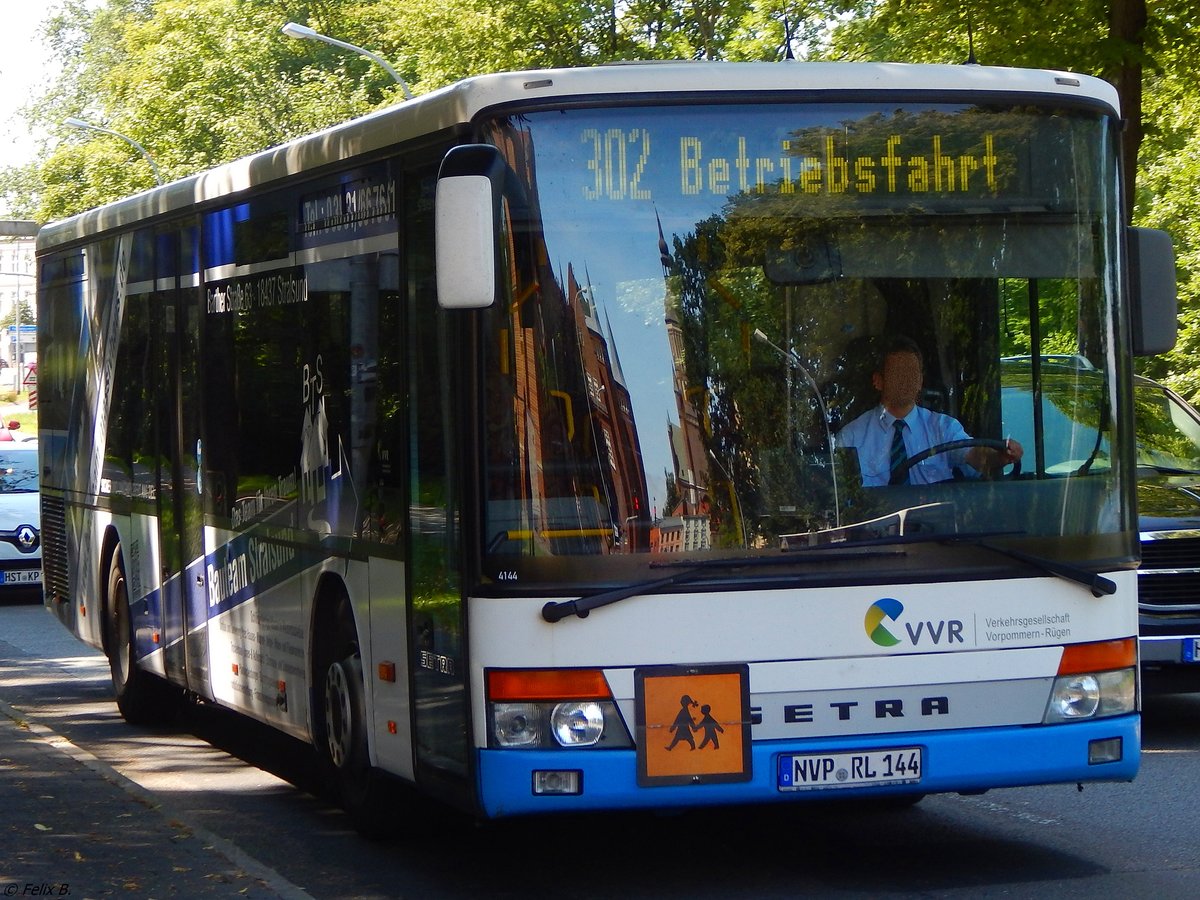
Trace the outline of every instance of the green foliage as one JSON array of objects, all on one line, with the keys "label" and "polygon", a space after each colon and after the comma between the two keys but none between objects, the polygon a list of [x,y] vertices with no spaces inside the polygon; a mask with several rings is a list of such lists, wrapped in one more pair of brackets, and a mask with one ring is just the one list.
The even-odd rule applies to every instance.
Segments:
[{"label": "green foliage", "polygon": [[1142,373],[1166,382],[1192,403],[1200,403],[1200,195],[1194,187],[1200,182],[1200,99],[1196,92],[1196,79],[1185,64],[1152,79],[1147,108],[1156,127],[1147,134],[1139,183],[1139,224],[1164,229],[1171,234],[1175,248],[1179,295],[1179,339],[1174,351],[1139,363]]},{"label": "green foliage", "polygon": [[[47,26],[50,44],[64,65],[62,77],[31,113],[31,119],[53,135],[54,146],[39,165],[39,178],[25,180],[18,205],[43,220],[62,217],[154,185],[153,173],[132,147],[115,137],[75,130],[61,123],[74,115],[124,134],[146,147],[167,179],[184,176],[276,144],[399,99],[399,90],[388,74],[368,60],[321,44],[289,40],[279,30],[296,8],[284,3],[250,0],[114,0],[95,10],[79,0],[72,0]],[[338,10],[331,23],[352,41],[359,29],[349,18],[356,8],[334,4],[309,4]]]},{"label": "green foliage", "polygon": [[633,59],[779,60],[783,57],[957,63],[969,58],[968,33],[980,63],[1069,69],[1119,80],[1140,67],[1145,74],[1136,220],[1171,231],[1176,243],[1180,283],[1181,339],[1175,352],[1140,364],[1147,373],[1165,379],[1192,400],[1200,400],[1200,204],[1193,186],[1200,175],[1200,107],[1190,58],[1200,14],[1200,0],[1045,0],[1037,4],[985,4],[975,0],[507,0],[155,0],[63,0],[47,18],[44,34],[62,74],[26,111],[31,124],[48,135],[42,158],[32,165],[0,172],[0,190],[15,215],[44,221],[66,216],[152,186],[153,173],[132,147],[113,137],[63,126],[70,115],[112,128],[146,146],[166,178],[179,178],[402,99],[399,88],[382,68],[360,56],[319,42],[290,40],[279,32],[285,21],[296,21],[377,53],[391,62],[419,95],[469,75],[501,70],[586,65]]},{"label": "green foliage", "polygon": [[830,54],[836,58],[906,62],[962,63],[968,61],[973,40],[975,60],[986,65],[1023,66],[1062,69],[1100,74],[1117,58],[1107,36],[1108,0],[1082,0],[1078,2],[1051,0],[1042,3],[986,4],[971,0],[951,4],[934,0],[879,0],[860,5],[865,13],[847,21],[836,33]]},{"label": "green foliage", "polygon": [[401,100],[403,93],[384,70],[367,58],[320,42],[290,40],[279,31],[289,19],[377,53],[397,69],[415,93],[428,92],[467,76],[494,71],[585,65],[631,59],[781,59],[789,46],[802,56],[825,38],[831,17],[849,6],[844,0],[692,0],[570,0],[412,0],[401,5],[379,0],[285,2],[281,0],[110,0],[98,6],[90,0],[67,0],[45,25],[49,46],[62,67],[61,77],[27,109],[30,121],[49,135],[43,158],[34,166],[0,175],[0,190],[19,213],[42,220],[60,218],[152,186],[154,174],[131,146],[110,135],[77,131],[62,124],[71,116],[116,130],[146,147],[167,180],[184,176]]},{"label": "green foliage", "polygon": [[32,324],[35,320],[32,298],[31,296],[22,296],[16,305],[5,316],[0,319],[0,328],[6,329],[21,323],[27,325]]},{"label": "green foliage", "polygon": [[[950,5],[931,0],[874,0],[860,5],[860,13],[837,30],[826,56],[843,59],[885,59],[914,62],[960,63],[968,58],[968,20],[973,31],[975,57],[981,63],[1071,70],[1106,77],[1119,84],[1123,67],[1142,67],[1141,98],[1123,99],[1133,129],[1143,136],[1137,154],[1134,223],[1168,230],[1175,242],[1180,303],[1179,342],[1173,353],[1137,362],[1141,372],[1167,382],[1192,402],[1200,402],[1200,197],[1194,187],[1200,177],[1200,102],[1197,98],[1198,79],[1191,61],[1200,11],[1197,0],[1169,0],[1148,5],[1138,0],[1045,0],[1037,4],[983,4],[968,0]],[[1113,22],[1137,23],[1139,15],[1145,15],[1145,28],[1124,36]]]},{"label": "green foliage", "polygon": [[395,57],[406,63],[423,89],[432,89],[480,72],[594,64],[614,58],[615,53],[608,4],[591,2],[562,3],[555,0],[528,0],[522,3],[497,3],[486,0],[441,0],[382,6],[378,35],[382,45],[396,47]]}]

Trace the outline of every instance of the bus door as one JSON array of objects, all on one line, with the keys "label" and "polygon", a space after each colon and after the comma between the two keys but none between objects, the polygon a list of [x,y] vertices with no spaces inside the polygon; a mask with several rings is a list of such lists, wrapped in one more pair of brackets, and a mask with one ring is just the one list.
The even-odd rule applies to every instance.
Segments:
[{"label": "bus door", "polygon": [[416,779],[428,790],[453,795],[469,789],[470,745],[464,612],[460,574],[462,467],[457,464],[460,441],[456,433],[456,392],[463,368],[454,343],[456,320],[438,308],[434,286],[433,222],[429,203],[435,169],[415,171],[405,182],[404,194],[406,233],[402,236],[409,275],[403,327],[406,360],[409,503],[408,516],[410,651]]},{"label": "bus door", "polygon": [[195,264],[179,265],[180,260],[195,260],[196,229],[192,227],[159,235],[160,272],[164,266],[171,274],[158,282],[169,289],[157,292],[155,307],[161,317],[159,322],[165,353],[160,409],[164,410],[157,492],[165,659],[169,678],[210,699],[207,635],[207,594],[203,546],[202,477],[203,448],[200,431],[199,332],[202,309]]}]

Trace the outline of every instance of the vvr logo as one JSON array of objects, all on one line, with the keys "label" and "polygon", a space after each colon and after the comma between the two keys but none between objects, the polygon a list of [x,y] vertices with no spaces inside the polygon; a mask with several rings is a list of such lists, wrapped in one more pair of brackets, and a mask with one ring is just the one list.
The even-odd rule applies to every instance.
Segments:
[{"label": "vvr logo", "polygon": [[904,607],[899,601],[892,598],[884,598],[875,602],[868,608],[864,623],[867,634],[877,645],[888,647],[894,646],[900,642],[888,629],[883,623],[885,619],[895,621],[903,612]]},{"label": "vvr logo", "polygon": [[[864,621],[865,631],[872,641],[881,647],[892,647],[902,643],[905,637],[912,646],[919,646],[923,643],[935,645],[965,643],[963,635],[963,622],[959,620],[921,621],[914,623],[908,622],[900,623],[899,620],[904,611],[903,603],[893,598],[881,598],[868,608]],[[903,624],[903,632],[900,637],[896,637],[897,630],[895,626]],[[887,623],[895,623],[891,628]]]}]

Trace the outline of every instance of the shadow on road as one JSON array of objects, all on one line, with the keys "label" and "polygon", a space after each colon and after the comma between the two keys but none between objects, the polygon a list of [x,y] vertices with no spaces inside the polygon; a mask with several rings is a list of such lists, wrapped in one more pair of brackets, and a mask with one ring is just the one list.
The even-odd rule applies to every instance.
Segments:
[{"label": "shadow on road", "polygon": [[[299,741],[222,709],[202,704],[187,707],[169,729],[126,727],[115,711],[103,658],[18,658],[0,638],[0,698],[33,711],[57,731],[115,764],[180,778],[168,801],[316,897],[383,898],[401,896],[475,897],[610,896],[615,890],[625,897],[828,896],[895,896],[967,891],[1032,897],[1036,884],[1077,885],[1067,896],[1081,896],[1110,870],[1075,849],[1062,822],[1030,818],[1044,813],[1047,803],[1027,805],[1028,792],[995,791],[984,798],[931,797],[911,809],[899,810],[859,803],[815,802],[773,807],[717,809],[676,814],[608,814],[480,823],[423,799],[403,794],[395,809],[396,835],[375,843],[359,838],[325,789],[313,750]],[[1200,695],[1158,695],[1145,698],[1144,741],[1147,749],[1195,750],[1200,744]],[[1081,816],[1099,791],[1084,794],[1075,806]],[[239,760],[283,780],[276,783],[240,765]]]}]

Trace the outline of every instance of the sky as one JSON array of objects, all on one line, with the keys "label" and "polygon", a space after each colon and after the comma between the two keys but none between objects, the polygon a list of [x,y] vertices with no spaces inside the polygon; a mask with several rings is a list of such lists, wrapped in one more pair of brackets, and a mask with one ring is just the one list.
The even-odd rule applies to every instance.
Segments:
[{"label": "sky", "polygon": [[18,110],[29,101],[36,88],[43,85],[50,74],[46,60],[47,52],[39,37],[39,26],[59,5],[47,0],[2,0],[3,31],[0,40],[0,166],[22,165],[32,161],[37,146]]}]

